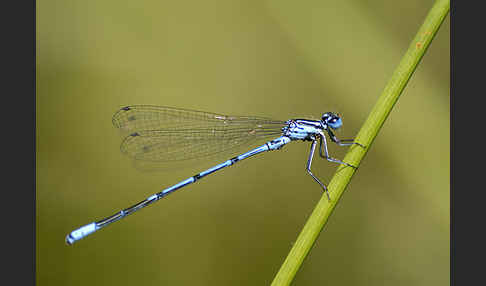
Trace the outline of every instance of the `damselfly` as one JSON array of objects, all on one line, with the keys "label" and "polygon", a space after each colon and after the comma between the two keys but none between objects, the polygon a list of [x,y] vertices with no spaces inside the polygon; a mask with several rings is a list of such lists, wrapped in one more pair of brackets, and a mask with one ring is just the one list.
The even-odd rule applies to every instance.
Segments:
[{"label": "damselfly", "polygon": [[279,136],[254,149],[230,159],[165,189],[132,206],[104,219],[81,227],[71,232],[66,238],[66,243],[71,244],[100,229],[134,212],[155,202],[169,194],[206,176],[256,154],[268,151],[281,149],[284,145],[292,141],[299,140],[311,142],[310,151],[306,166],[307,173],[319,184],[330,200],[332,200],[326,187],[311,171],[312,160],[319,141],[319,155],[329,161],[355,168],[355,166],[331,157],[328,152],[325,131],[331,140],[340,146],[348,146],[354,144],[365,147],[351,139],[339,140],[332,131],[342,127],[342,120],[339,114],[331,112],[324,113],[320,120],[292,119],[285,121],[278,121],[262,117],[232,116],[168,107],[139,105],[125,107],[116,112],[113,118],[113,124],[123,132],[126,136],[121,145],[121,150],[138,162],[143,162],[138,166],[145,167],[153,167],[160,163],[164,163],[191,160],[233,150],[240,146],[248,145],[264,138]]}]

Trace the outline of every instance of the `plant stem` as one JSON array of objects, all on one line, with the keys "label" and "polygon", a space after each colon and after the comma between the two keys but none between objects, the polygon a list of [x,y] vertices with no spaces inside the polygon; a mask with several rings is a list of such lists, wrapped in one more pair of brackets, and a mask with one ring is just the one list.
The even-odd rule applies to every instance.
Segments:
[{"label": "plant stem", "polygon": [[[354,144],[343,160],[358,167],[364,157],[406,85],[450,9],[450,0],[437,0],[429,12],[426,18],[392,76],[354,141],[364,144],[366,149]],[[356,169],[340,165],[330,182],[328,186],[331,197],[330,203],[324,193],[302,230],[284,262],[275,277],[271,285],[289,285],[292,281],[304,260],[342,195]]]}]

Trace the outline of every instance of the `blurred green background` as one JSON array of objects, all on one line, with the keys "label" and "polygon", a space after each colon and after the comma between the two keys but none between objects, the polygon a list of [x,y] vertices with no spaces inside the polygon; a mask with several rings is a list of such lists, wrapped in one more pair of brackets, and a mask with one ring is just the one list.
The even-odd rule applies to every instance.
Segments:
[{"label": "blurred green background", "polygon": [[[355,136],[407,48],[434,1],[351,1],[139,1],[47,0],[37,2],[37,115],[36,272],[38,285],[269,285],[322,193],[319,187],[305,172],[309,144],[300,142],[290,144],[280,151],[267,153],[242,162],[211,176],[172,195],[152,206],[70,246],[64,243],[65,236],[75,228],[111,214],[219,162],[203,159],[200,165],[179,170],[151,173],[138,172],[119,150],[121,138],[111,123],[112,114],[123,105],[154,104],[236,115],[266,116],[284,120],[294,117],[317,117],[327,110],[343,113],[344,127],[337,136],[348,138]],[[448,16],[423,59],[295,279],[293,285],[449,285],[449,162],[449,78],[450,74],[449,21]],[[324,160],[315,160],[312,171],[327,183],[337,166]],[[347,150],[332,144],[329,152],[341,159]]]}]

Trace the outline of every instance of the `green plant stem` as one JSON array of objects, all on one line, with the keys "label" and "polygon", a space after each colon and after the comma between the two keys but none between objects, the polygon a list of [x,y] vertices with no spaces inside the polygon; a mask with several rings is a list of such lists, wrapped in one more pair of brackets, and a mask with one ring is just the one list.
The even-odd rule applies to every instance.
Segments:
[{"label": "green plant stem", "polygon": [[[358,167],[364,157],[406,85],[450,9],[450,0],[437,0],[434,4],[416,35],[375,105],[354,141],[364,144],[366,149],[353,144],[343,160]],[[340,165],[328,186],[332,200],[329,202],[326,195],[322,196],[302,230],[284,262],[273,280],[272,285],[289,285],[292,281],[304,260],[342,195],[356,169]]]}]

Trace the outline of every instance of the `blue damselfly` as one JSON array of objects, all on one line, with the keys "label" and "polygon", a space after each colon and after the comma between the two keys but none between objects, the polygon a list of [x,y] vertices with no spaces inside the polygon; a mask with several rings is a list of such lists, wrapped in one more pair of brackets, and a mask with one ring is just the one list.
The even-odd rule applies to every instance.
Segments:
[{"label": "blue damselfly", "polygon": [[321,187],[325,191],[327,199],[332,200],[326,187],[311,171],[312,160],[319,141],[319,155],[329,161],[355,168],[356,167],[329,156],[325,132],[331,140],[340,146],[348,146],[354,144],[365,147],[351,139],[339,140],[332,131],[342,127],[342,120],[339,114],[331,112],[324,113],[320,120],[292,119],[285,121],[280,121],[262,117],[238,116],[231,116],[185,109],[157,106],[138,105],[125,107],[116,112],[113,118],[113,125],[121,130],[126,136],[121,145],[121,151],[134,159],[140,168],[155,168],[161,163],[177,162],[196,159],[224,152],[229,152],[241,146],[245,146],[260,140],[271,137],[277,137],[254,149],[230,159],[165,189],[130,207],[102,220],[88,224],[73,231],[66,238],[66,243],[71,244],[100,229],[134,212],[155,202],[169,194],[206,176],[254,155],[267,151],[280,149],[286,144],[294,140],[311,141],[311,147],[305,170]]}]

